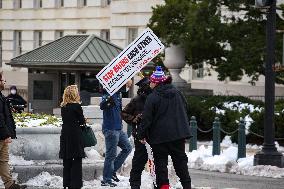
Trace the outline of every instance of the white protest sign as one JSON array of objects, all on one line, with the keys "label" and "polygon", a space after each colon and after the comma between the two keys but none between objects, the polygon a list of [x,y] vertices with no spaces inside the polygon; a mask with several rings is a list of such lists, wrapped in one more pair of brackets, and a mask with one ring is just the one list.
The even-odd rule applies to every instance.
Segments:
[{"label": "white protest sign", "polygon": [[153,32],[150,28],[148,28],[130,44],[115,58],[96,75],[96,76],[99,81],[110,95],[112,95],[116,92],[141,70],[145,66],[156,56],[164,49],[164,46],[158,38]]}]

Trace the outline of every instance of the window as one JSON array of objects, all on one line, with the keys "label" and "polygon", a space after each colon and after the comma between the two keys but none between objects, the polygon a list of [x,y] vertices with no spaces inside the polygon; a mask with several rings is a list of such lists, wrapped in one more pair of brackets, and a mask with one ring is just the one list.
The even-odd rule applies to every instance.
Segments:
[{"label": "window", "polygon": [[92,73],[91,72],[87,73],[81,73],[80,76],[80,96],[82,101],[82,105],[90,105],[90,98],[93,97],[97,97],[101,96],[100,89],[100,84],[97,78],[96,77],[97,71],[96,73]]},{"label": "window", "polygon": [[101,38],[107,41],[110,41],[110,30],[108,29],[103,29],[102,31],[101,29],[100,36]]},{"label": "window", "polygon": [[101,7],[107,7],[105,6],[110,5],[111,1],[112,0],[101,0]]},{"label": "window", "polygon": [[0,67],[2,67],[2,33],[0,30]]},{"label": "window", "polygon": [[34,0],[34,8],[42,8],[43,4],[42,6],[42,0]]},{"label": "window", "polygon": [[56,0],[56,7],[61,8],[59,7],[64,7],[64,0]]},{"label": "window", "polygon": [[42,38],[42,31],[35,31],[34,34],[34,48],[36,48],[42,46],[43,41]]},{"label": "window", "polygon": [[60,30],[56,30],[58,31],[55,31],[55,39],[58,39],[64,36],[64,31]]},{"label": "window", "polygon": [[128,31],[128,44],[129,44],[135,40],[137,38],[138,34],[138,28],[129,28]]},{"label": "window", "polygon": [[14,9],[17,9],[22,8],[22,0],[14,0],[13,4],[14,2]]},{"label": "window", "polygon": [[14,31],[14,56],[17,56],[21,54],[22,52],[22,32],[20,31]]},{"label": "window", "polygon": [[53,82],[51,81],[43,81],[35,80],[33,84],[33,99],[36,100],[53,100]]},{"label": "window", "polygon": [[76,84],[76,73],[72,72],[74,73],[63,72],[60,74],[61,82],[60,80],[61,86],[61,95],[63,95],[64,90],[68,85],[72,85]]},{"label": "window", "polygon": [[77,34],[86,34],[88,32],[85,30],[79,30],[78,29]]},{"label": "window", "polygon": [[78,7],[82,7],[87,6],[87,0],[78,0]]}]

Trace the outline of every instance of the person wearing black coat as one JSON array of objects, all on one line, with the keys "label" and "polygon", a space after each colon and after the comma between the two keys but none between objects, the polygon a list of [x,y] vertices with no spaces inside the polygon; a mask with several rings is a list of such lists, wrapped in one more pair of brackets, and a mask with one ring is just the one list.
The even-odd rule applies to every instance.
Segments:
[{"label": "person wearing black coat", "polygon": [[61,111],[62,121],[63,121],[60,139],[60,149],[59,156],[63,161],[63,187],[70,189],[77,189],[83,187],[82,176],[82,160],[85,156],[82,131],[83,127],[80,127],[85,124],[85,120],[82,108],[80,104],[80,99],[78,89],[76,85],[70,85],[72,86],[67,86],[64,92],[61,105]]},{"label": "person wearing black coat", "polygon": [[152,91],[149,84],[149,78],[145,77],[135,84],[139,87],[137,92],[137,96],[134,97],[126,106],[122,111],[121,116],[124,121],[132,126],[132,134],[134,138],[135,151],[134,154],[132,161],[132,169],[131,169],[129,182],[130,182],[131,189],[140,189],[141,181],[141,176],[148,159],[147,151],[145,145],[141,143],[140,142],[137,137],[137,126],[139,125],[141,118],[142,113],[144,109],[144,105],[147,97],[151,92]]},{"label": "person wearing black coat", "polygon": [[[8,163],[9,161],[9,153],[8,151],[9,147],[9,143],[13,142],[12,141],[11,139],[15,139],[16,137],[16,128],[14,120],[10,109],[8,105],[7,100],[4,95],[0,92],[0,176],[2,180],[4,183],[5,189],[21,189],[26,188],[26,186],[17,184],[15,182],[12,178],[9,167]],[[0,91],[4,90],[5,82],[6,82],[1,72],[0,75]]]},{"label": "person wearing black coat", "polygon": [[10,94],[6,97],[9,103],[9,104],[14,112],[19,113],[23,112],[24,109],[27,105],[27,103],[25,99],[17,93],[17,89],[16,86],[11,86],[10,89]]},{"label": "person wearing black coat", "polygon": [[165,75],[160,66],[157,66],[156,71],[150,76],[150,85],[153,91],[147,98],[144,108],[141,124],[138,130],[138,138],[143,142],[145,142],[145,137],[152,148],[156,173],[156,181],[159,189],[170,189],[169,183],[167,166],[168,164],[168,155],[170,155],[177,175],[180,179],[183,189],[191,189],[191,180],[189,175],[187,163],[189,162],[185,150],[185,139],[190,138],[191,137],[189,123],[187,113],[187,106],[184,96],[171,84],[170,84],[168,79]]}]

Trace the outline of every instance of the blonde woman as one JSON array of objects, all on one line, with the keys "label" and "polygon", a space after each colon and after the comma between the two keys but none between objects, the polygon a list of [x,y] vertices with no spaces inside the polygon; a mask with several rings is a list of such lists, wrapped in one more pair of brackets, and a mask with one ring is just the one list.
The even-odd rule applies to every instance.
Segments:
[{"label": "blonde woman", "polygon": [[61,109],[61,114],[63,123],[61,132],[60,143],[60,149],[59,156],[63,161],[63,187],[66,189],[68,186],[68,189],[78,189],[83,186],[82,179],[82,160],[85,156],[84,150],[82,133],[82,129],[81,125],[85,124],[85,121],[81,105],[80,104],[80,98],[77,86],[75,85],[71,85],[66,87],[62,98]]}]

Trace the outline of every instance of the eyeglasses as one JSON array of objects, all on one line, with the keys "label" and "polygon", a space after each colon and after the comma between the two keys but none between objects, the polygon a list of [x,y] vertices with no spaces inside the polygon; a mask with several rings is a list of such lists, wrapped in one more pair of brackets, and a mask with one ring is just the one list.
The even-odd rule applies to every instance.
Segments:
[{"label": "eyeglasses", "polygon": [[0,81],[4,83],[6,83],[6,80],[2,80],[2,78]]}]

